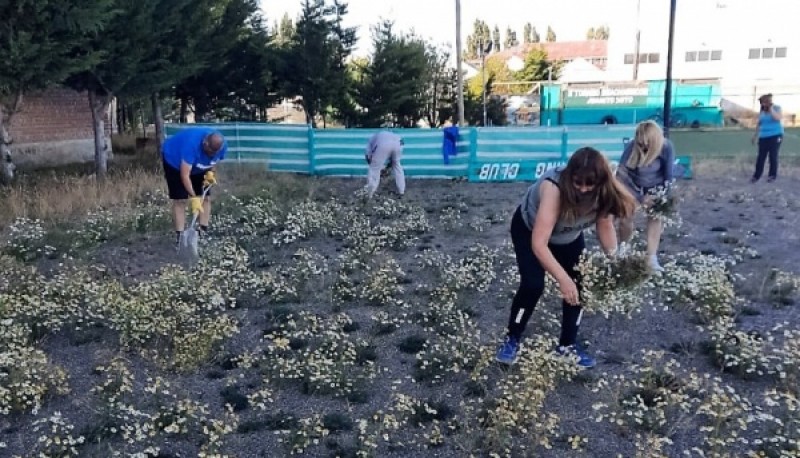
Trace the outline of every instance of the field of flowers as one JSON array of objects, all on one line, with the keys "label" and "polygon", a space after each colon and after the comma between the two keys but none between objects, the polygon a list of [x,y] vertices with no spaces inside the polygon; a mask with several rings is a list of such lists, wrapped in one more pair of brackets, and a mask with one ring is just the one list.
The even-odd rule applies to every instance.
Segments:
[{"label": "field of flowers", "polygon": [[800,292],[797,180],[750,188],[726,176],[710,176],[678,184],[680,219],[663,237],[662,276],[632,275],[641,239],[628,257],[611,261],[598,254],[593,234],[587,236],[590,248],[582,267],[589,290],[581,338],[598,358],[598,367],[585,371],[552,351],[560,324],[558,290],[551,282],[528,327],[519,362],[508,369],[494,362],[494,352],[502,337],[518,276],[507,228],[525,183],[480,185],[451,181],[410,181],[408,196],[399,201],[386,191],[366,202],[356,180],[261,175],[237,187],[234,172],[223,176],[210,236],[201,241],[202,258],[196,266],[180,265],[174,251],[166,196],[160,187],[65,219],[38,219],[34,211],[3,224],[0,247],[0,455],[28,457],[175,457],[203,456],[270,457],[296,455],[320,457],[450,456],[798,457],[800,451]]}]

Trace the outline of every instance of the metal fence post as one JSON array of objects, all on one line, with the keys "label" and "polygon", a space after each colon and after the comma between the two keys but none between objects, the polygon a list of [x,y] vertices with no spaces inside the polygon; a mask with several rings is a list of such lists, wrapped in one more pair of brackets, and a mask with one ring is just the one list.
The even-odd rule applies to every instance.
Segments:
[{"label": "metal fence post", "polygon": [[237,163],[241,164],[241,141],[239,135],[239,129],[238,122],[239,121],[235,122],[235,137],[236,141],[237,157]]},{"label": "metal fence post", "polygon": [[309,169],[308,171],[309,175],[315,175],[315,149],[314,145],[315,139],[314,130],[312,126],[308,125],[307,130],[308,128],[308,151]]}]

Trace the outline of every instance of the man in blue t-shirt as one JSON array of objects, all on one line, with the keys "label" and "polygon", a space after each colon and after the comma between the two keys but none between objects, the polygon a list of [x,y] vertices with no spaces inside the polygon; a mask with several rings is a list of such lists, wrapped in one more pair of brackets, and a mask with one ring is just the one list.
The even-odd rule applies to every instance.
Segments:
[{"label": "man in blue t-shirt", "polygon": [[210,201],[207,192],[205,201],[201,197],[204,187],[216,184],[215,170],[218,162],[224,159],[228,147],[224,138],[216,129],[204,127],[191,127],[183,129],[166,140],[162,147],[162,155],[164,171],[170,199],[174,202],[172,208],[174,228],[176,232],[176,243],[179,243],[181,234],[185,226],[186,202],[188,198],[191,213],[200,212],[199,221],[201,231],[207,231],[210,218]]}]

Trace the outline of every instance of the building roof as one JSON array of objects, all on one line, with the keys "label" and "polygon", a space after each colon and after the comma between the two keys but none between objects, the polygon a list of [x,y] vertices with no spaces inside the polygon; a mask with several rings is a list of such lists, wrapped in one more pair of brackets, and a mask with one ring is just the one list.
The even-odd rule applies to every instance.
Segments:
[{"label": "building roof", "polygon": [[559,79],[560,82],[598,82],[606,80],[606,73],[597,66],[582,58],[577,58],[562,66]]},{"label": "building roof", "polygon": [[578,58],[588,59],[597,58],[606,58],[608,53],[608,40],[585,40],[583,41],[547,42],[523,44],[497,52],[489,54],[487,58],[500,58],[505,61],[513,57],[524,59],[527,54],[532,50],[537,48],[542,49],[546,52],[550,60],[562,60],[569,61]]}]

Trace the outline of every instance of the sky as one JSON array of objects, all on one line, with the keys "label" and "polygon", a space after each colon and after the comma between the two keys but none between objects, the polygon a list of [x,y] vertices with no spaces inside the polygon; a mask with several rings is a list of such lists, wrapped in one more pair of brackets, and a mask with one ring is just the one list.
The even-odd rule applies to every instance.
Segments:
[{"label": "sky", "polygon": [[[631,8],[623,8],[624,4],[636,3],[632,0],[461,0],[462,32],[462,45],[466,46],[466,36],[471,33],[475,19],[481,19],[487,22],[492,29],[497,24],[501,32],[501,39],[505,40],[505,29],[510,26],[517,32],[517,38],[521,42],[524,23],[531,22],[544,40],[548,24],[553,28],[559,41],[584,40],[588,28],[605,25],[625,14],[636,14]],[[348,26],[358,26],[359,43],[355,55],[367,55],[371,52],[370,27],[384,18],[393,18],[399,31],[415,31],[418,35],[440,44],[455,47],[455,0],[349,0]],[[286,13],[295,19],[301,11],[301,0],[261,0],[261,7],[271,25]],[[611,6],[619,9],[612,15]]]}]

